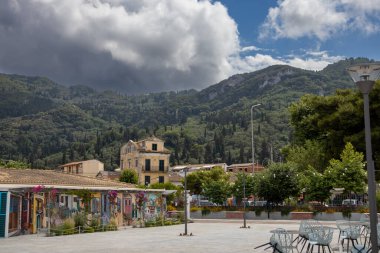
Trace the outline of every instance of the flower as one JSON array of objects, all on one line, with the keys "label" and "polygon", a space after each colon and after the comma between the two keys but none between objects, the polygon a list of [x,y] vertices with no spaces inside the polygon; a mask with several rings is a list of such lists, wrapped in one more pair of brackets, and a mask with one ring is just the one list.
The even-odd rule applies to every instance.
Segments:
[{"label": "flower", "polygon": [[52,188],[50,192],[51,194],[51,198],[55,198],[56,194],[57,196],[58,190],[54,188]]},{"label": "flower", "polygon": [[137,192],[135,196],[136,196],[136,203],[139,209],[141,208],[148,199],[147,198],[145,192],[139,191],[141,192]]},{"label": "flower", "polygon": [[118,195],[117,191],[113,190],[112,190],[108,192],[108,196],[111,203],[115,203],[116,197],[117,199],[117,193]]},{"label": "flower", "polygon": [[35,193],[38,193],[42,191],[45,187],[42,185],[36,185],[38,186],[34,186],[32,191]]}]

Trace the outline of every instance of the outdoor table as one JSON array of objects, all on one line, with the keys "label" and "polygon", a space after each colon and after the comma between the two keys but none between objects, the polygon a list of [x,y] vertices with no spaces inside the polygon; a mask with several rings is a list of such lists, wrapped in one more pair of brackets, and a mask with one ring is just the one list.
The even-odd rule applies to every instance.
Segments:
[{"label": "outdoor table", "polygon": [[[289,234],[298,234],[299,232],[299,230],[287,230],[285,231]],[[268,232],[273,233],[277,232],[275,231],[277,230],[271,230]]]}]

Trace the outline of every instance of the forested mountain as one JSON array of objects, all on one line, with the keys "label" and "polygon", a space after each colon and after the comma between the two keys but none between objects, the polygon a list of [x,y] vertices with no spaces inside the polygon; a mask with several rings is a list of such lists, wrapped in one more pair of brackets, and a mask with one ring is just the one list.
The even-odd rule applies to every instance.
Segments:
[{"label": "forested mountain", "polygon": [[292,141],[292,133],[289,123],[288,106],[306,93],[324,95],[333,93],[337,88],[350,88],[354,86],[345,70],[348,65],[369,59],[348,59],[331,65],[318,72],[304,70],[282,65],[272,66],[262,70],[250,73],[235,75],[219,83],[200,91],[191,90],[178,92],[167,92],[134,96],[130,96],[110,91],[100,92],[84,86],[65,87],[45,78],[0,74],[0,158],[25,161],[35,168],[53,168],[60,164],[70,161],[95,158],[104,162],[107,169],[112,170],[118,166],[120,145],[130,139],[140,139],[153,134],[166,140],[166,146],[173,151],[171,164],[214,162],[225,162],[230,163],[249,162],[251,157],[251,140],[250,109],[253,104],[262,103],[254,110],[253,120],[254,136],[257,159],[260,163],[267,163],[272,151],[274,160],[282,160],[279,149]]}]

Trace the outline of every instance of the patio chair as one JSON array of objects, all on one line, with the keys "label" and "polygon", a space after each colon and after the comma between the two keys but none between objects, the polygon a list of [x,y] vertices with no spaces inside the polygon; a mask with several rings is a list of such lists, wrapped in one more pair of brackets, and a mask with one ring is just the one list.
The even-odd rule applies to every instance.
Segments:
[{"label": "patio chair", "polygon": [[330,246],[333,236],[333,229],[329,228],[323,228],[321,229],[317,229],[313,232],[309,234],[309,244],[307,250],[307,252],[313,252],[313,250],[314,246],[318,246],[318,252],[320,252],[320,248],[321,246],[324,253],[325,251],[324,249],[326,246],[330,253],[331,253],[331,249]]},{"label": "patio chair", "polygon": [[[351,253],[371,253],[372,251],[371,242],[369,237],[370,233],[370,229],[371,228],[367,227],[367,234],[366,239],[368,238],[368,246],[367,248],[366,241],[364,245],[353,245],[353,248],[351,249]],[[378,224],[377,225],[377,235],[378,245],[380,245],[380,223]],[[377,250],[376,252],[378,252]]]},{"label": "patio chair", "polygon": [[294,240],[292,234],[290,234],[284,229],[276,229],[275,233],[273,233],[273,234],[270,241],[273,246],[273,252],[286,253],[290,253],[299,252],[297,246],[293,244]]},{"label": "patio chair", "polygon": [[336,223],[336,225],[339,231],[338,242],[338,244],[341,240],[343,230],[344,231],[349,228],[350,225],[349,221],[345,220],[337,220]]},{"label": "patio chair", "polygon": [[309,239],[309,234],[311,233],[315,230],[322,228],[322,226],[318,221],[314,220],[303,220],[301,222],[299,230],[299,234],[294,241],[298,239],[297,246],[301,243],[303,243],[301,251],[302,252],[305,246]]},{"label": "patio chair", "polygon": [[358,239],[360,238],[361,234],[361,225],[349,225],[349,227],[342,230],[341,237],[342,241],[341,239],[342,248],[343,248],[344,242],[344,240],[347,240],[347,253],[349,249],[349,244],[351,240],[351,242],[353,247],[355,246],[354,241],[358,246]]}]

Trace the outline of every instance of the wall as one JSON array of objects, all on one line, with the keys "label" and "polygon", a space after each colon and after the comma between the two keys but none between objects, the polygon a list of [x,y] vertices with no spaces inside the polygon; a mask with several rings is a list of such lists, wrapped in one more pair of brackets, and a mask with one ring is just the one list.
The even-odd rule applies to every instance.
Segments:
[{"label": "wall", "polygon": [[[206,215],[202,215],[202,211],[196,211],[190,213],[190,217],[194,219],[243,219],[243,213],[239,211],[229,211],[211,212]],[[338,212],[336,213],[319,213],[314,215],[313,219],[326,221],[345,220],[348,218],[343,217],[342,213]],[[268,216],[267,212],[263,212],[262,211],[260,215],[256,215],[255,212],[250,211],[246,213],[246,219],[251,220],[268,220]],[[271,212],[269,220],[291,220],[291,216],[290,213],[286,215],[281,215],[281,212]],[[350,220],[355,221],[359,221],[362,215],[361,213],[352,213]]]},{"label": "wall", "polygon": [[104,164],[101,162],[97,160],[86,160],[88,161],[83,161],[83,175],[94,176],[96,176],[100,171],[104,171]]}]

